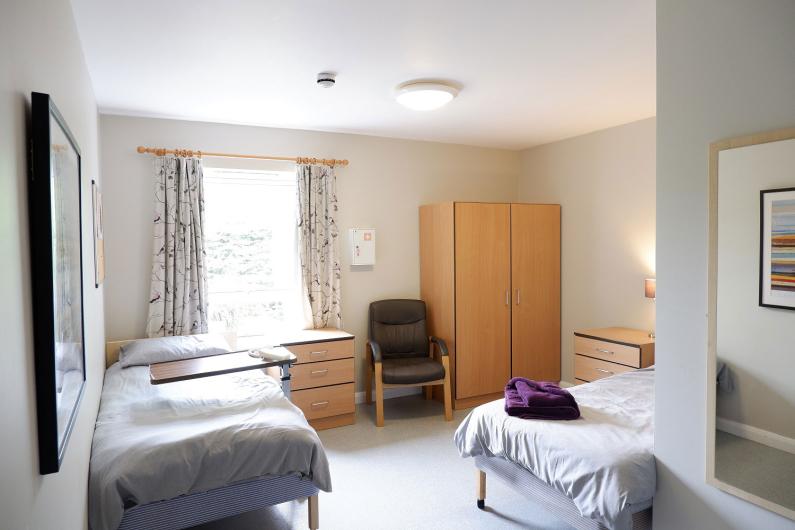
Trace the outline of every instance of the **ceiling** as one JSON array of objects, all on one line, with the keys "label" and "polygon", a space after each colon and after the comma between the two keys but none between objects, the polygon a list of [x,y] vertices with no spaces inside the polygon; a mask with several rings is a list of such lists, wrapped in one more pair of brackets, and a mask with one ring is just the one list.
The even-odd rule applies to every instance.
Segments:
[{"label": "ceiling", "polygon": [[[292,0],[139,0],[133,1],[71,0],[100,112],[364,134],[516,149],[530,147],[655,115],[655,0]],[[394,88],[403,81],[422,78],[448,79],[462,87],[459,96],[443,109],[422,113],[403,108],[394,100]],[[325,90],[315,85],[316,73],[329,70],[338,73],[336,87]]]}]

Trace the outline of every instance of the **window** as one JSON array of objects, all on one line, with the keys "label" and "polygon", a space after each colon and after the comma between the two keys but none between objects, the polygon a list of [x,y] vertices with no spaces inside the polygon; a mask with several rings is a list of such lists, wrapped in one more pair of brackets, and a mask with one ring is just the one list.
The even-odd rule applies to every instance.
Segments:
[{"label": "window", "polygon": [[232,169],[204,168],[206,230],[205,235],[208,284],[208,319],[211,332],[236,331],[242,345],[277,329],[302,327],[302,300],[297,248],[296,209],[296,190],[295,175],[291,172],[257,171]]}]

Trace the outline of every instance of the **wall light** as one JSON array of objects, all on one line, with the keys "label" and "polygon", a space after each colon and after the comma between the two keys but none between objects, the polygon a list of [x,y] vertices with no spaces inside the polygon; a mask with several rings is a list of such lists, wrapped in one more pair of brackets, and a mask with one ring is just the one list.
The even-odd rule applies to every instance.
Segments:
[{"label": "wall light", "polygon": [[645,298],[656,299],[656,279],[645,279],[644,283],[645,291]]},{"label": "wall light", "polygon": [[[656,301],[656,279],[644,279],[644,285],[645,297],[652,300]],[[653,339],[656,337],[655,331],[653,330],[649,332],[649,337]]]},{"label": "wall light", "polygon": [[417,81],[419,82],[408,82],[401,85],[397,88],[396,100],[403,106],[412,110],[425,111],[434,110],[443,106],[451,101],[458,95],[458,89],[449,85],[437,82]]}]

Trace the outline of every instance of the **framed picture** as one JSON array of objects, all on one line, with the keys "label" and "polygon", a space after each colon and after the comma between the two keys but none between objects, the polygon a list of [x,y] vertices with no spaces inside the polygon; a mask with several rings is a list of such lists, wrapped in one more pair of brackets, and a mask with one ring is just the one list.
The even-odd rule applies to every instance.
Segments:
[{"label": "framed picture", "polygon": [[760,270],[760,285],[759,302],[761,306],[795,310],[795,188],[768,189],[760,192],[761,229]]},{"label": "framed picture", "polygon": [[95,287],[99,287],[103,283],[105,276],[104,236],[102,226],[103,207],[102,202],[102,195],[95,180],[92,180],[93,227],[94,243]]},{"label": "framed picture", "polygon": [[39,461],[41,475],[59,471],[85,388],[85,365],[81,205],[81,156],[78,144],[48,94],[32,93],[30,178],[28,188],[33,307],[34,348]]}]

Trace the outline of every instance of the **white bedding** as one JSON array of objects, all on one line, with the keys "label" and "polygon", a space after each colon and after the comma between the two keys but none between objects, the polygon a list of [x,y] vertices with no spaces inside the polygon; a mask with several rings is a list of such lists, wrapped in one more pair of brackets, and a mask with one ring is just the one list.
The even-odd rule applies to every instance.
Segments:
[{"label": "white bedding", "polygon": [[149,384],[149,367],[133,367],[122,369],[117,362],[107,369],[92,447],[89,486],[89,522],[93,530],[117,529],[126,507],[167,499],[265,475],[299,475],[311,480],[320,490],[331,491],[331,483],[326,456],[317,434],[308,424],[301,411],[286,399],[278,383],[258,370],[154,386]]},{"label": "white bedding", "polygon": [[615,376],[568,389],[576,399],[581,412],[581,419],[570,421],[526,420],[508,416],[504,411],[504,401],[499,400],[477,407],[464,420],[455,433],[454,440],[462,456],[498,456],[520,465],[573,500],[582,516],[597,520],[611,529],[631,529],[631,506],[641,504],[653,498],[656,485],[655,461],[653,454],[653,403],[654,367]]}]

